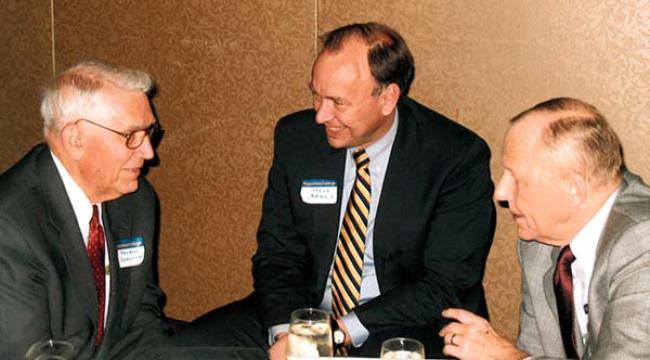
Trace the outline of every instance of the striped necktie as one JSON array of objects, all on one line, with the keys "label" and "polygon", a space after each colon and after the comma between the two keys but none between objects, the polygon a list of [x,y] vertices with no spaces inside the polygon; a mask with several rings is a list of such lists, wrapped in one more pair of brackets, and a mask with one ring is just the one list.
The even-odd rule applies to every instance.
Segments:
[{"label": "striped necktie", "polygon": [[353,154],[357,169],[356,177],[341,227],[332,276],[332,302],[334,317],[340,318],[352,310],[358,303],[359,299],[367,230],[368,216],[370,207],[371,193],[369,165],[369,158],[366,151],[362,149]]}]

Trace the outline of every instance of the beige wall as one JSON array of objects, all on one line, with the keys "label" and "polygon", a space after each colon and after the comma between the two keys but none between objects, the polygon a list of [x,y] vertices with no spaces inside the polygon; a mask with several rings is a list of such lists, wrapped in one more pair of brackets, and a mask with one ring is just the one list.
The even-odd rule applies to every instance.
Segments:
[{"label": "beige wall", "polygon": [[[168,296],[167,314],[186,320],[245,295],[251,290],[250,257],[255,249],[255,233],[260,213],[260,205],[272,152],[272,130],[279,116],[310,105],[310,95],[306,88],[317,34],[350,22],[375,20],[389,23],[403,34],[415,54],[417,70],[412,96],[480,133],[493,149],[493,178],[501,173],[498,161],[507,119],[527,107],[553,96],[571,95],[594,103],[608,116],[623,140],[629,167],[650,180],[649,146],[646,139],[650,137],[650,38],[648,31],[650,8],[646,2],[552,1],[363,0],[358,1],[326,0],[117,1],[5,0],[0,7],[0,132],[0,171],[11,165],[39,139],[38,94],[40,84],[51,77],[53,67],[58,71],[83,58],[96,57],[150,71],[159,82],[159,94],[154,103],[166,135],[158,149],[159,164],[149,172],[161,200],[160,281]],[[519,275],[515,254],[515,230],[505,211],[500,211],[496,239],[489,258],[486,282],[491,313],[496,326],[512,338],[516,335]]]},{"label": "beige wall", "polygon": [[50,79],[52,72],[50,3],[40,0],[5,0],[0,5],[0,172],[16,161],[41,138],[41,124],[39,116],[40,96],[39,90],[43,82]]}]

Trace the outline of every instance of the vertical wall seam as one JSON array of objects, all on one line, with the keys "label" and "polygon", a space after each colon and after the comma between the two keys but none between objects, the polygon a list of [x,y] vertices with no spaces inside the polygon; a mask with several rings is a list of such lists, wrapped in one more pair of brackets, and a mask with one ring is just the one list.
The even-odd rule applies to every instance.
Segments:
[{"label": "vertical wall seam", "polygon": [[313,33],[314,31],[313,44],[313,58],[314,60],[318,52],[318,39],[319,17],[319,1],[321,0],[314,0],[314,26]]},{"label": "vertical wall seam", "polygon": [[55,46],[55,36],[54,23],[55,25],[54,16],[54,0],[50,0],[51,6],[51,49],[52,71],[52,77],[54,78],[56,74],[56,67]]}]

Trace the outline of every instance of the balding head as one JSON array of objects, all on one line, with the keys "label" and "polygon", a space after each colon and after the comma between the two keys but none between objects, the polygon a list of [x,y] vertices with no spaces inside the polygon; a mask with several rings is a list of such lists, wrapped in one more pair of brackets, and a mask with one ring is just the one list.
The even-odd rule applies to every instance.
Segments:
[{"label": "balding head", "polygon": [[616,134],[602,114],[592,105],[573,98],[555,98],[538,104],[514,117],[511,121],[513,127],[520,123],[536,121],[542,128],[538,142],[539,149],[549,161],[571,171],[581,173],[593,188],[620,181],[625,167],[621,143]]},{"label": "balding head", "polygon": [[359,24],[351,24],[336,29],[324,35],[322,39],[323,45],[322,52],[337,52],[343,48],[345,44],[351,40],[361,40],[367,47],[367,59],[370,71],[377,83],[375,94],[379,93],[382,89],[392,83],[399,85],[401,96],[407,96],[415,73],[414,59],[405,41],[399,33],[385,24],[370,22]]}]

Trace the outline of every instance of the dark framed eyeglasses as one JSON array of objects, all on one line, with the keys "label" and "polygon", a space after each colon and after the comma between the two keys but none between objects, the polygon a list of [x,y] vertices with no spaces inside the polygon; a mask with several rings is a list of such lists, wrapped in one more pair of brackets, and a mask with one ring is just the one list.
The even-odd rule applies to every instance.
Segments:
[{"label": "dark framed eyeglasses", "polygon": [[112,132],[125,138],[126,139],[125,144],[129,149],[136,149],[141,146],[144,141],[145,137],[149,137],[150,140],[154,139],[155,136],[159,130],[159,126],[158,121],[155,121],[145,129],[141,129],[124,132],[118,131],[84,118],[82,118],[75,121],[75,125],[81,121],[84,121],[96,126]]}]

